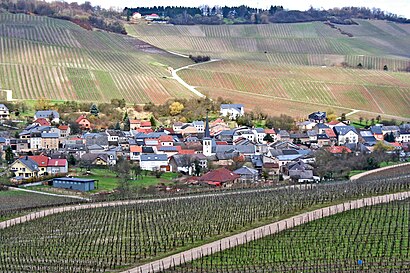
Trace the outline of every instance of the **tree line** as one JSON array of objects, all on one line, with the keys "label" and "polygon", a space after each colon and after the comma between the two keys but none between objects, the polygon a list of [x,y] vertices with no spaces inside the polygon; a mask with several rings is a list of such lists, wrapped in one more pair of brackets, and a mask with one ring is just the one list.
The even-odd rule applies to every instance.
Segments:
[{"label": "tree line", "polygon": [[382,10],[377,8],[355,7],[334,8],[329,10],[311,8],[305,11],[292,10],[288,10],[281,6],[272,6],[268,9],[259,9],[243,5],[230,7],[226,6],[216,6],[212,7],[205,5],[199,8],[188,7],[164,6],[129,8],[124,8],[123,15],[127,16],[128,20],[133,13],[138,12],[142,15],[147,15],[155,13],[161,16],[172,24],[181,25],[186,25],[207,24],[211,25],[224,24],[256,24],[279,23],[292,23],[301,22],[320,21],[329,22],[337,24],[357,24],[351,19],[369,19],[386,20],[401,23],[410,23],[409,19]]},{"label": "tree line", "polygon": [[87,1],[82,4],[75,2],[69,3],[61,1],[50,2],[40,1],[32,1],[20,0],[16,1],[4,0],[0,2],[0,11],[7,11],[11,13],[19,13],[32,14],[66,20],[70,21],[88,30],[96,28],[115,33],[127,34],[124,27],[120,21],[121,17],[121,13],[113,10],[104,9],[99,6],[92,6],[90,2]]}]

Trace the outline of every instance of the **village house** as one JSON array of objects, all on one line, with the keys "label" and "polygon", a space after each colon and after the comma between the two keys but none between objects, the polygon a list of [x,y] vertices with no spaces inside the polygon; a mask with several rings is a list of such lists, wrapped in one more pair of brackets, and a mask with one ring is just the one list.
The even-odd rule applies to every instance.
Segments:
[{"label": "village house", "polygon": [[0,119],[9,119],[10,117],[9,109],[4,104],[0,104]]},{"label": "village house", "polygon": [[34,120],[36,120],[40,118],[43,118],[48,120],[52,123],[54,123],[58,124],[60,121],[60,116],[58,112],[54,110],[43,110],[41,111],[37,111],[34,116]]},{"label": "village house", "polygon": [[246,166],[241,167],[241,168],[234,171],[232,172],[240,176],[240,180],[239,181],[243,183],[252,183],[257,182],[259,178],[259,174],[258,170],[250,168]]},{"label": "village house", "polygon": [[159,170],[167,171],[168,169],[168,158],[166,154],[141,154],[140,157],[140,166],[142,170],[146,170],[150,171]]},{"label": "village house", "polygon": [[39,175],[39,168],[36,162],[28,157],[28,156],[17,159],[17,160],[10,165],[10,171],[14,173],[16,177],[20,177],[24,179],[27,179],[33,177],[38,177]]},{"label": "village house", "polygon": [[319,112],[314,112],[312,113],[308,116],[308,120],[315,123],[325,123],[327,120],[327,116],[326,112],[317,111]]},{"label": "village house", "polygon": [[91,122],[85,117],[87,116],[81,115],[76,119],[76,122],[80,127],[81,130],[90,130],[91,128]]},{"label": "village house", "polygon": [[138,161],[140,160],[140,156],[142,152],[142,147],[137,145],[131,145],[130,148],[130,160],[133,161]]},{"label": "village house", "polygon": [[336,126],[338,127],[334,127],[333,129],[337,137],[337,143],[338,145],[342,145],[346,143],[357,143],[359,140],[359,136],[356,130],[353,126]]},{"label": "village house", "polygon": [[57,133],[42,133],[41,136],[41,146],[43,149],[50,150],[58,150],[60,141],[59,140],[59,134]]},{"label": "village house", "polygon": [[244,108],[243,104],[221,104],[220,108],[220,112],[221,116],[227,117],[231,119],[235,119],[244,115]]},{"label": "village house", "polygon": [[70,126],[68,125],[61,125],[57,128],[60,130],[60,138],[65,138],[69,136],[71,132]]},{"label": "village house", "polygon": [[55,174],[64,174],[68,173],[68,163],[67,159],[50,159],[48,160],[47,169],[47,173],[50,174],[54,175]]},{"label": "village house", "polygon": [[36,162],[37,165],[39,170],[38,173],[39,176],[42,176],[48,174],[48,170],[47,170],[49,159],[48,157],[43,155],[38,155],[40,156],[29,156],[29,158]]},{"label": "village house", "polygon": [[33,124],[37,124],[39,126],[51,126],[51,122],[48,119],[44,118],[40,118],[36,119],[33,123]]},{"label": "village house", "polygon": [[221,168],[214,170],[210,171],[199,178],[198,181],[201,183],[213,186],[226,186],[230,184],[233,184],[238,182],[240,178],[240,175],[236,174],[233,172],[225,168]]},{"label": "village house", "polygon": [[201,171],[206,170],[208,167],[208,162],[206,157],[202,154],[176,154],[170,158],[169,164],[172,172],[177,172],[182,173],[188,175],[192,175],[195,173],[196,165],[197,163]]}]

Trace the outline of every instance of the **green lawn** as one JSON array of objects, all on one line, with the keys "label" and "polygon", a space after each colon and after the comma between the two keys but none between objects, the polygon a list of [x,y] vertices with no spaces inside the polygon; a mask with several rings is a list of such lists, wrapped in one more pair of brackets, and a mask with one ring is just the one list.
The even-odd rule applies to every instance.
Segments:
[{"label": "green lawn", "polygon": [[[80,169],[76,169],[76,174],[77,172],[79,178],[83,178],[94,179],[98,180],[97,185],[97,191],[110,191],[115,189],[118,185],[118,179],[119,179],[116,175],[116,173],[107,169],[91,169],[91,175],[81,175]],[[154,186],[161,183],[168,183],[178,176],[174,173],[164,173],[161,178],[157,178],[154,176],[149,175],[145,176],[144,170],[143,172],[142,179],[136,180],[131,180],[131,185],[140,188],[151,186]]]}]

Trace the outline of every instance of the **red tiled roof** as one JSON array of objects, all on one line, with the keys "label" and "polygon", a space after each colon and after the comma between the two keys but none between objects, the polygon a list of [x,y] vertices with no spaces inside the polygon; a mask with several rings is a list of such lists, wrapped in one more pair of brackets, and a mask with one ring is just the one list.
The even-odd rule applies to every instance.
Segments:
[{"label": "red tiled roof", "polygon": [[130,146],[130,152],[140,152],[141,154],[142,150],[142,147],[141,146],[137,146],[133,145],[134,146]]},{"label": "red tiled roof", "polygon": [[326,135],[330,138],[335,138],[336,136],[335,132],[331,129],[326,129],[324,130]]},{"label": "red tiled roof", "polygon": [[130,120],[130,124],[140,124],[141,122],[141,120]]},{"label": "red tiled roof", "polygon": [[51,167],[65,167],[67,162],[67,160],[65,159],[50,159],[48,162],[48,166]]},{"label": "red tiled roof", "polygon": [[153,128],[145,129],[140,129],[142,128],[135,130],[140,133],[145,133],[146,134],[154,132],[152,129]]},{"label": "red tiled roof", "polygon": [[58,129],[63,130],[68,130],[69,126],[67,125],[60,125],[58,128]]},{"label": "red tiled roof", "polygon": [[[191,155],[195,154],[195,150],[180,150],[178,153],[178,154],[183,155]],[[177,147],[179,147],[178,145]]]},{"label": "red tiled roof", "polygon": [[159,137],[159,141],[162,142],[173,142],[173,137],[169,135],[163,135]]},{"label": "red tiled roof", "polygon": [[274,129],[265,129],[265,134],[271,134],[269,135],[276,134]]},{"label": "red tiled roof", "polygon": [[29,156],[29,158],[35,161],[39,167],[46,167],[48,166],[49,158],[46,156],[41,155],[39,156]]},{"label": "red tiled roof", "polygon": [[344,146],[331,146],[333,147],[328,147],[327,149],[330,153],[335,154],[347,153],[351,153],[352,151],[348,148]]},{"label": "red tiled roof", "polygon": [[39,118],[37,119],[32,123],[36,123],[41,125],[39,126],[50,126],[51,124],[47,119],[43,118]]},{"label": "red tiled roof", "polygon": [[83,115],[81,115],[76,119],[76,123],[78,123],[82,120],[87,118]]},{"label": "red tiled roof", "polygon": [[141,127],[151,127],[151,122],[149,121],[143,121],[145,122],[141,122]]},{"label": "red tiled roof", "polygon": [[221,182],[221,183],[233,181],[241,177],[237,174],[236,174],[225,168],[221,168],[209,172],[200,177],[199,180],[205,182]]},{"label": "red tiled roof", "polygon": [[216,145],[227,145],[229,144],[225,141],[216,141]]},{"label": "red tiled roof", "polygon": [[329,125],[336,125],[340,123],[340,121],[334,120],[333,121],[326,123]]}]

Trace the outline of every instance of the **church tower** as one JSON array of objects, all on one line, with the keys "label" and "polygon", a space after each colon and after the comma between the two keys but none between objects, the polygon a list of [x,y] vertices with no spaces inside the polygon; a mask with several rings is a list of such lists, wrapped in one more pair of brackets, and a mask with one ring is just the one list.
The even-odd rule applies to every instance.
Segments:
[{"label": "church tower", "polygon": [[205,130],[203,140],[203,154],[208,157],[212,155],[212,140],[210,136],[209,120],[208,115],[208,111],[207,113],[206,119]]}]

